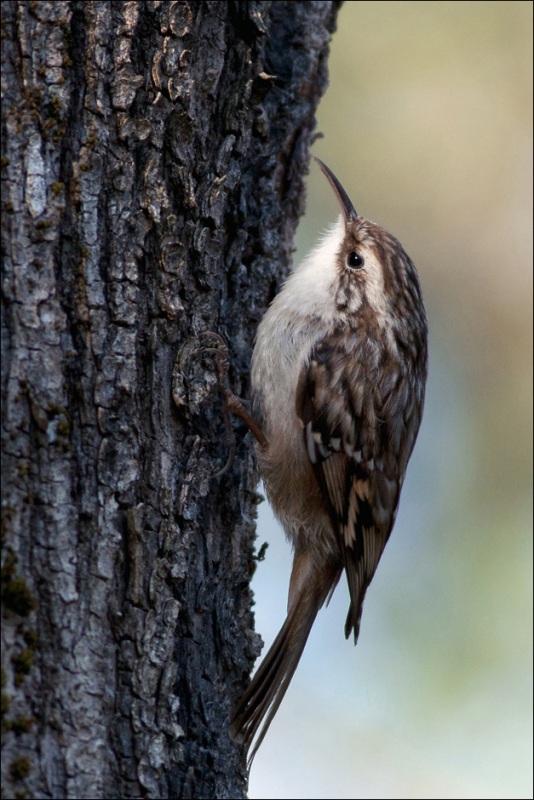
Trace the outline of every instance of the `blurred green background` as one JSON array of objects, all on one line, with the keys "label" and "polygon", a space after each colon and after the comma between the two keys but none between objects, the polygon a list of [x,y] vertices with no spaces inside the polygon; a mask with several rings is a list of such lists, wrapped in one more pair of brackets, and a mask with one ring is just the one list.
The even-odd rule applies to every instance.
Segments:
[{"label": "blurred green background", "polygon": [[[348,602],[347,588],[341,583],[328,609],[321,611],[289,692],[253,764],[250,798],[532,798],[532,606],[531,602],[532,482],[532,89],[531,85],[532,6],[531,2],[345,2],[331,46],[330,86],[318,112],[320,138],[313,151],[337,173],[360,213],[384,226],[399,238],[419,269],[430,325],[430,371],[424,421],[405,484],[396,527],[367,596],[358,648],[343,640],[343,628]],[[284,618],[291,555],[266,503],[261,508],[258,546],[265,539],[271,544],[255,578],[257,628],[269,646]],[[317,166],[308,177],[308,210],[299,230],[297,260],[312,247],[319,233],[338,216],[336,202]]]}]

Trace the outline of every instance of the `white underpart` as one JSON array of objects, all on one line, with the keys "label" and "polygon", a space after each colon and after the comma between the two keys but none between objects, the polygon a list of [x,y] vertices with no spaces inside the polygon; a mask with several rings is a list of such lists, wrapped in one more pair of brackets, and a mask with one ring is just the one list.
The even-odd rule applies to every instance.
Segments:
[{"label": "white underpart", "polygon": [[299,315],[319,314],[332,321],[335,310],[333,301],[337,279],[337,258],[345,233],[345,227],[341,215],[337,222],[325,233],[323,237],[311,252],[297,265],[284,284],[280,293],[273,302],[268,312],[269,315],[286,312],[290,310]]},{"label": "white underpart", "polygon": [[[259,326],[252,362],[251,379],[253,392],[260,392],[263,397],[262,407],[269,410],[269,419],[265,420],[268,430],[272,425],[284,427],[288,436],[292,434],[296,419],[288,419],[288,409],[294,409],[295,392],[299,374],[314,345],[329,332],[336,317],[335,296],[337,281],[337,256],[343,240],[345,228],[341,217],[311,252],[293,271],[272,303]],[[261,359],[257,357],[258,351],[262,353]]]}]

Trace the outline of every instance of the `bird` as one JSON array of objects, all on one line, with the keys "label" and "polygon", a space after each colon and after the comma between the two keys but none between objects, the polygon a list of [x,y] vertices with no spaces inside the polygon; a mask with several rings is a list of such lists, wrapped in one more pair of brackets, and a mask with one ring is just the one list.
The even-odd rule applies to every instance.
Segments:
[{"label": "bird", "polygon": [[233,712],[231,729],[234,739],[241,741],[249,767],[281,703],[298,664],[318,611],[329,601],[344,571],[351,599],[344,627],[345,637],[358,640],[364,599],[394,525],[403,481],[422,419],[428,363],[427,320],[417,270],[398,240],[380,226],[358,214],[342,184],[326,164],[315,159],[334,192],[341,209],[339,219],[290,275],[259,323],[251,363],[251,409],[256,428],[258,466],[267,497],[294,550],[285,622]]}]

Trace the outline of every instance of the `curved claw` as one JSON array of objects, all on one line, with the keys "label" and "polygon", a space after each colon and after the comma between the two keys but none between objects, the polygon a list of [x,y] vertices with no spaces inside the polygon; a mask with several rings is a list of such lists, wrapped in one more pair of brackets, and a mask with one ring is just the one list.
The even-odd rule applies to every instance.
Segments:
[{"label": "curved claw", "polygon": [[236,449],[235,436],[231,421],[227,394],[233,394],[229,388],[228,375],[229,367],[228,348],[226,343],[220,335],[214,332],[206,331],[198,334],[198,338],[210,336],[214,338],[220,347],[202,346],[202,353],[208,353],[216,356],[216,364],[218,383],[225,399],[223,406],[223,411],[229,452],[227,460],[223,468],[212,475],[212,478],[218,479],[224,476],[231,468],[234,462]]},{"label": "curved claw", "polygon": [[203,331],[198,337],[211,336],[218,342],[220,348],[206,346],[202,348],[203,352],[211,353],[216,356],[219,385],[225,400],[224,411],[227,430],[231,431],[231,451],[225,467],[217,473],[215,477],[223,476],[231,467],[235,453],[235,439],[230,419],[230,414],[237,416],[244,422],[262,447],[268,447],[268,441],[239,398],[230,388],[228,378],[229,366],[228,347],[225,341],[219,334],[209,331]]},{"label": "curved claw", "polygon": [[203,331],[197,335],[198,338],[205,337],[213,337],[219,345],[220,349],[216,348],[206,347],[202,347],[202,350],[210,350],[208,351],[224,354],[225,357],[228,358],[228,347],[225,341],[222,336],[217,333],[210,331]]}]

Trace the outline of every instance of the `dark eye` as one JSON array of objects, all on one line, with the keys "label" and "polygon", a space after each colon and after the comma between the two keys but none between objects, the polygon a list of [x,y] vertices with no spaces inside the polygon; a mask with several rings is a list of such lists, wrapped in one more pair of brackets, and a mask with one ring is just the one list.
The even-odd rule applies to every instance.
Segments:
[{"label": "dark eye", "polygon": [[363,256],[356,252],[352,250],[349,254],[346,261],[348,267],[355,269],[360,269],[364,264],[364,260]]}]

